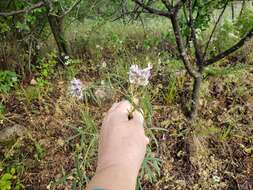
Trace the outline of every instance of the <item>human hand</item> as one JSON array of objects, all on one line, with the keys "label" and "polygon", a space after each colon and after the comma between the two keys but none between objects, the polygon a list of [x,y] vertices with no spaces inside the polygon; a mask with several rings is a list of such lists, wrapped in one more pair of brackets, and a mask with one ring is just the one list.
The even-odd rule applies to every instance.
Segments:
[{"label": "human hand", "polygon": [[122,166],[126,167],[131,171],[132,175],[137,177],[140,167],[145,155],[146,151],[146,146],[150,140],[145,136],[143,127],[144,123],[144,119],[141,113],[137,111],[133,111],[133,117],[130,121],[128,118],[128,113],[132,110],[132,106],[129,102],[125,100],[114,104],[108,112],[103,122],[100,137],[100,141],[98,159],[98,164],[97,171],[98,171],[111,166]]}]

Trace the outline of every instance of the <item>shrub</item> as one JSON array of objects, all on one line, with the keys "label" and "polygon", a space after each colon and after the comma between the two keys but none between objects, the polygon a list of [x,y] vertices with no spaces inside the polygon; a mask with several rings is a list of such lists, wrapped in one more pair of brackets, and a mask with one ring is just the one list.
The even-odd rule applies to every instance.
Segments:
[{"label": "shrub", "polygon": [[246,8],[238,18],[235,24],[236,29],[240,32],[240,36],[243,36],[249,31],[253,28],[253,11],[250,9]]},{"label": "shrub", "polygon": [[7,93],[13,88],[14,88],[18,81],[18,79],[16,73],[11,71],[0,71],[0,92],[3,93]]}]

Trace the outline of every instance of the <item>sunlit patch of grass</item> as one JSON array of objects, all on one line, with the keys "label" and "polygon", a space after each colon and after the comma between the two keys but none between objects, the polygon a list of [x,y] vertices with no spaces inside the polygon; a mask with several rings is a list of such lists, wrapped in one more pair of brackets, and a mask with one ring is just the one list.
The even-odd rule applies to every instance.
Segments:
[{"label": "sunlit patch of grass", "polygon": [[5,111],[5,107],[1,102],[0,104],[0,122],[4,119]]},{"label": "sunlit patch of grass", "polygon": [[67,183],[71,179],[71,189],[81,189],[85,187],[85,184],[87,184],[90,178],[88,171],[94,171],[95,167],[94,163],[96,158],[97,153],[98,139],[98,134],[99,134],[97,126],[88,109],[81,111],[80,120],[82,125],[79,127],[74,127],[70,125],[68,126],[75,131],[75,134],[67,139],[65,142],[68,145],[74,147],[74,158],[75,166],[70,173],[63,173],[63,177],[55,181],[50,182],[50,186],[55,186]]},{"label": "sunlit patch of grass", "polygon": [[147,153],[143,161],[140,172],[139,177],[137,180],[137,183],[136,190],[142,190],[142,181],[147,181],[151,183],[153,183],[157,181],[157,180],[160,176],[160,169],[163,162],[161,159],[155,157],[150,148],[148,146],[147,151]]},{"label": "sunlit patch of grass", "polygon": [[[14,137],[8,141],[0,143],[1,152],[0,171],[0,189],[5,189],[8,185],[8,189],[23,189],[25,188],[23,184],[24,180],[24,176],[27,171],[40,163],[44,158],[46,151],[40,143],[28,132],[25,132],[22,136],[15,138]],[[8,181],[6,176],[8,175]]]},{"label": "sunlit patch of grass", "polygon": [[164,94],[164,99],[167,105],[168,104],[174,103],[175,100],[177,95],[178,90],[177,87],[177,82],[176,78],[172,78],[169,82],[169,84],[167,88],[167,90]]},{"label": "sunlit patch of grass", "polygon": [[235,80],[241,80],[245,77],[247,76],[248,71],[250,67],[250,65],[244,64],[240,63],[242,64],[237,64],[233,66],[227,67],[223,68],[225,67],[209,66],[205,71],[206,78],[207,77],[212,76],[216,77],[220,77],[224,78],[228,80],[234,79]]},{"label": "sunlit patch of grass", "polygon": [[208,137],[215,136],[219,135],[218,136],[222,133],[221,129],[217,128],[212,122],[213,121],[207,121],[209,122],[200,119],[194,124],[193,129],[194,127],[194,135],[198,136],[199,137]]}]

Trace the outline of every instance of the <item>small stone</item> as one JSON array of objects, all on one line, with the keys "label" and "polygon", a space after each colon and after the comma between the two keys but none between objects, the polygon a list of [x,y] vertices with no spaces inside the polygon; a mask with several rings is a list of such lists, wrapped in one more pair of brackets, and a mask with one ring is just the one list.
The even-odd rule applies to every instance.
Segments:
[{"label": "small stone", "polygon": [[14,139],[18,136],[20,137],[24,135],[26,131],[26,129],[22,126],[17,124],[10,127],[7,127],[1,130],[0,131],[0,142],[6,142],[10,141]]},{"label": "small stone", "polygon": [[30,82],[31,85],[36,85],[37,83],[38,82],[34,79],[33,78]]},{"label": "small stone", "polygon": [[108,101],[112,99],[114,94],[113,91],[113,89],[107,86],[103,85],[101,86],[96,89],[95,90],[94,94],[97,100],[97,101],[101,102]]},{"label": "small stone", "polygon": [[57,144],[62,147],[63,147],[65,143],[63,139],[61,138],[60,137],[57,141]]}]

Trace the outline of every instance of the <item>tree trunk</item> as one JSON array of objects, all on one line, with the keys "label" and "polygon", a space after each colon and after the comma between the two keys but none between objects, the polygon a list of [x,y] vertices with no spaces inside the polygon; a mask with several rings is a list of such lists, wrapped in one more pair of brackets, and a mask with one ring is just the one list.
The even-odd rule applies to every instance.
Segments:
[{"label": "tree trunk", "polygon": [[194,78],[194,82],[192,96],[190,111],[190,114],[189,115],[191,119],[192,119],[196,118],[199,105],[200,88],[202,83],[202,75],[196,78]]},{"label": "tree trunk", "polygon": [[[60,58],[64,57],[64,56],[69,54],[68,52],[68,48],[67,43],[64,36],[63,23],[63,18],[57,17],[58,16],[48,15],[48,21],[50,25],[51,30],[52,32],[57,45],[60,57]],[[64,62],[64,59],[63,60]]]}]

